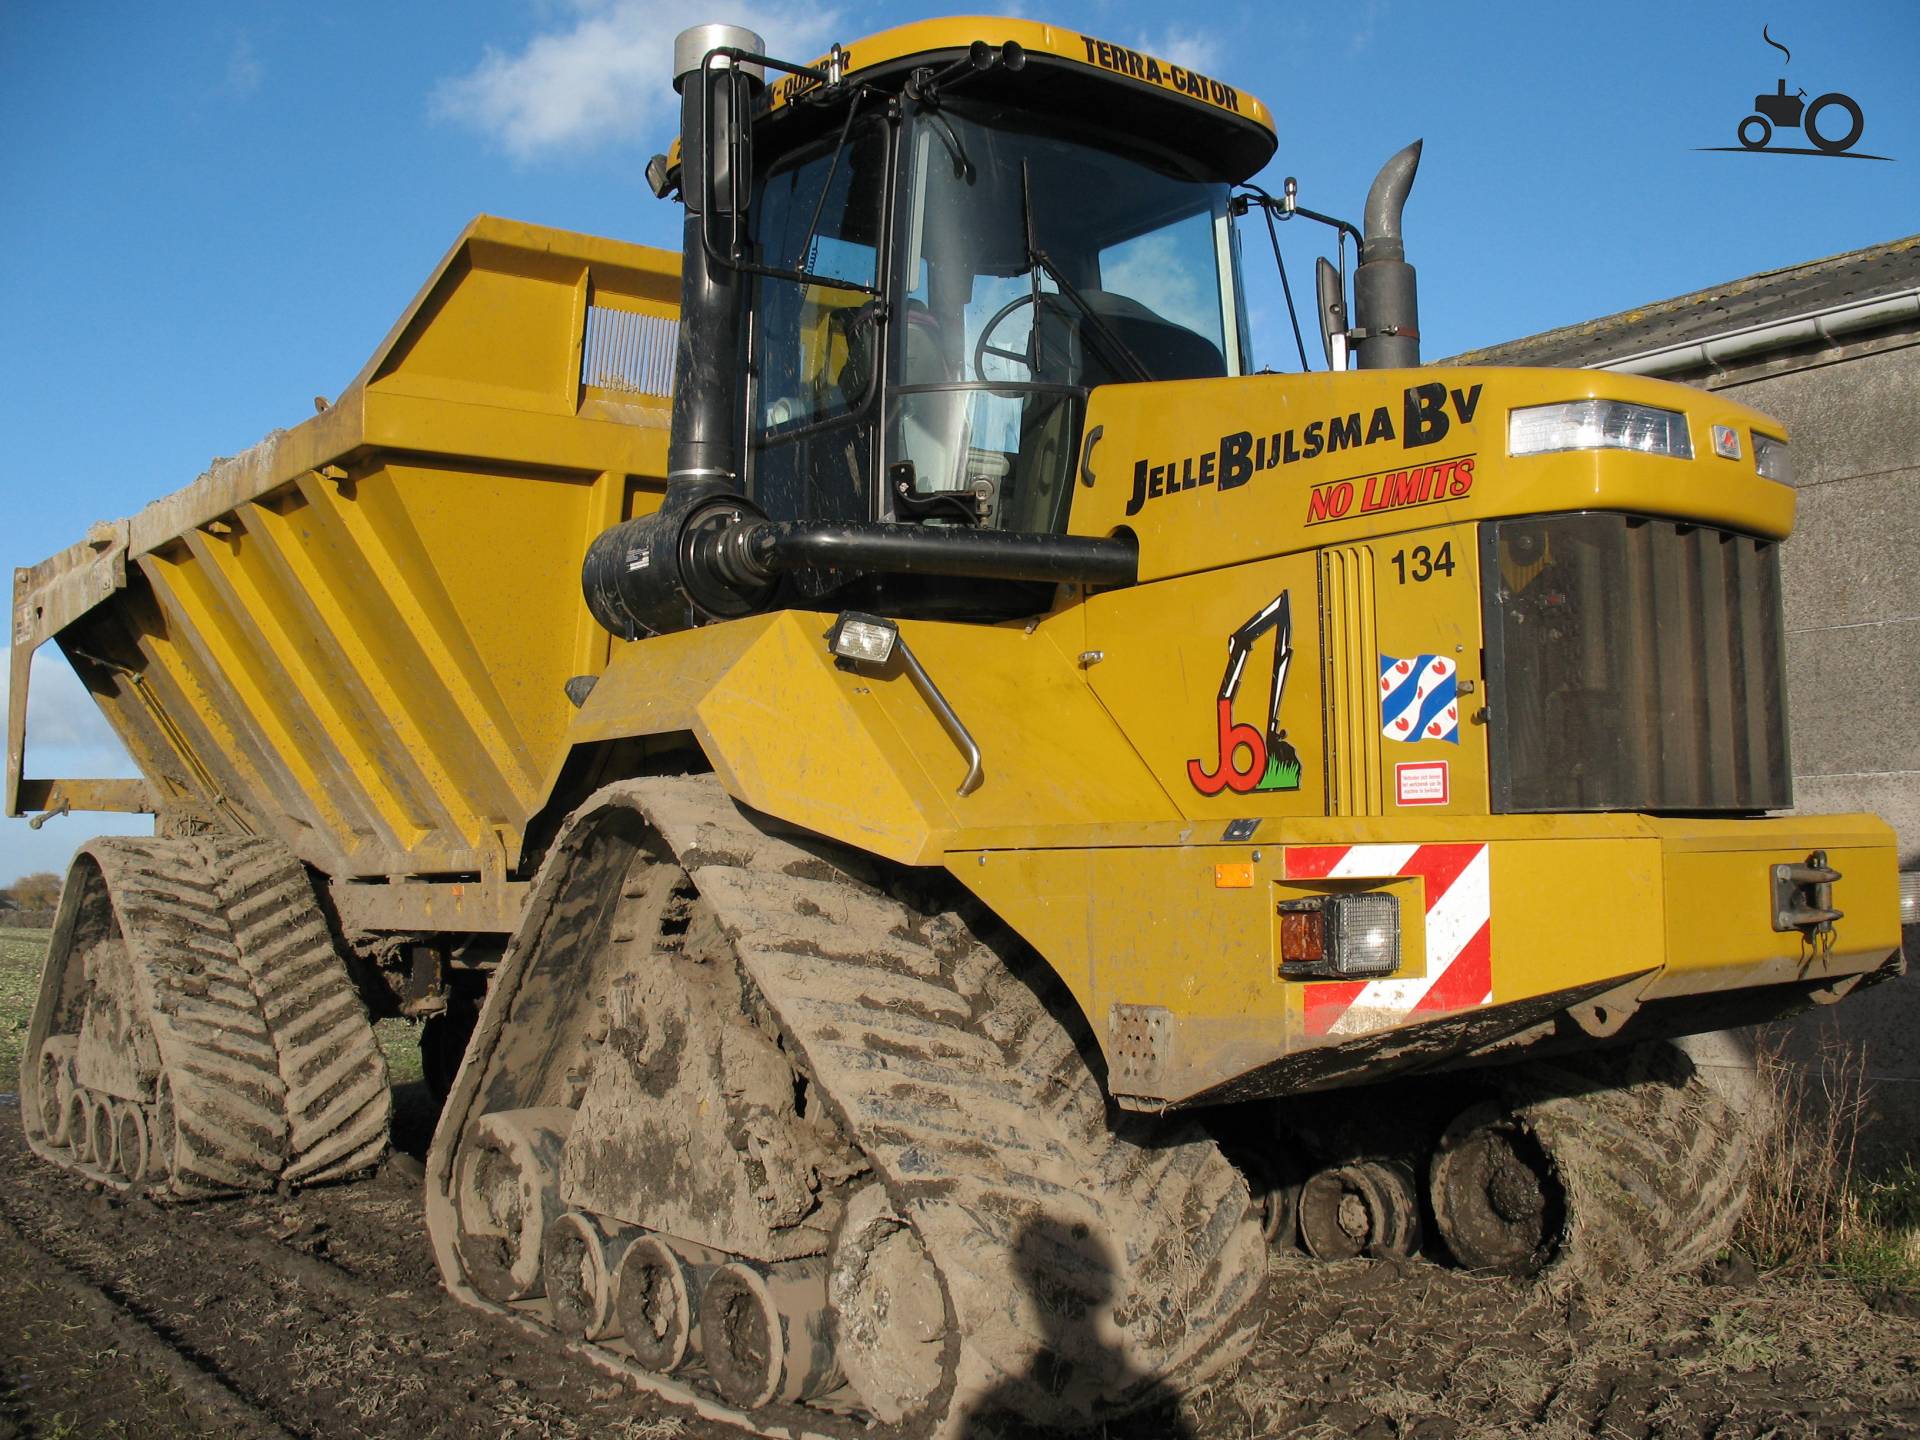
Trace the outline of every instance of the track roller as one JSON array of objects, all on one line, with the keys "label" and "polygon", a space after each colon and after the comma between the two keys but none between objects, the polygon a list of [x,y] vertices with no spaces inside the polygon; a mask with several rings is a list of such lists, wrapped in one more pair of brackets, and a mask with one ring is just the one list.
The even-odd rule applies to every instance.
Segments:
[{"label": "track roller", "polygon": [[882,1185],[868,1185],[849,1202],[832,1255],[828,1291],[837,1322],[840,1365],[880,1422],[894,1425],[921,1409],[940,1384],[948,1322],[946,1304],[937,1274],[918,1237],[895,1212]]},{"label": "track roller", "polygon": [[38,1067],[39,1075],[38,1114],[49,1145],[56,1147],[70,1146],[74,1140],[69,1127],[69,1099],[74,1086],[73,1069],[75,1042],[72,1036],[60,1036],[49,1040],[42,1049]]},{"label": "track roller", "polygon": [[547,1227],[542,1247],[542,1274],[545,1293],[551,1307],[555,1328],[568,1337],[595,1340],[613,1338],[621,1333],[616,1291],[622,1257],[641,1232],[577,1211],[569,1211]]},{"label": "track roller", "polygon": [[136,1102],[121,1100],[114,1103],[114,1127],[117,1173],[136,1187],[145,1182],[151,1164],[151,1151],[149,1141],[149,1128],[143,1107]]},{"label": "track roller", "polygon": [[1418,1199],[1412,1180],[1400,1166],[1384,1161],[1362,1161],[1318,1171],[1301,1186],[1298,1202],[1298,1221],[1302,1239],[1309,1253],[1322,1260],[1350,1259],[1365,1253],[1376,1258],[1411,1256],[1418,1248],[1420,1233]]},{"label": "track roller", "polygon": [[1533,1274],[1549,1260],[1564,1223],[1564,1194],[1538,1139],[1495,1102],[1471,1106],[1453,1120],[1441,1138],[1430,1171],[1430,1197],[1439,1233],[1456,1260],[1471,1270],[1519,1275]]},{"label": "track roller", "polygon": [[118,1172],[115,1139],[115,1125],[111,1101],[103,1096],[88,1094],[84,1100],[85,1111],[86,1147],[93,1165],[110,1175]]},{"label": "track roller", "polygon": [[821,1396],[843,1383],[827,1315],[826,1262],[816,1257],[765,1267],[734,1261],[719,1267],[704,1286],[699,1308],[702,1350],[708,1370],[723,1397],[744,1409],[756,1409],[774,1400],[795,1401]]},{"label": "track roller", "polygon": [[700,1351],[699,1306],[706,1279],[726,1260],[716,1252],[655,1236],[645,1236],[630,1245],[618,1265],[616,1311],[623,1338],[637,1360],[645,1369],[664,1374],[678,1370]]},{"label": "track roller", "polygon": [[475,1287],[497,1302],[527,1298],[540,1294],[544,1245],[549,1225],[563,1213],[554,1182],[574,1112],[561,1106],[498,1112],[480,1118],[474,1140],[462,1158],[457,1187],[460,1256]]}]

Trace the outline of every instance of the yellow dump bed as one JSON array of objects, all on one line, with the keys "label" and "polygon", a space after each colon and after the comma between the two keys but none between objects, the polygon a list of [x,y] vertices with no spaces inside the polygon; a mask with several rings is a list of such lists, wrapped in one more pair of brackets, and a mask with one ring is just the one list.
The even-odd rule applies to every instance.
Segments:
[{"label": "yellow dump bed", "polygon": [[[126,519],[95,525],[84,542],[15,575],[5,810],[156,810],[166,831],[274,834],[329,876],[502,875],[518,863],[525,825],[550,792],[572,707],[565,682],[603,670],[611,642],[581,600],[579,561],[592,537],[628,515],[652,509],[664,481],[680,260],[669,252],[483,217],[470,225],[359,376],[331,405]],[[30,653],[49,637],[60,645],[136,761],[144,780],[37,779],[23,776]]]}]

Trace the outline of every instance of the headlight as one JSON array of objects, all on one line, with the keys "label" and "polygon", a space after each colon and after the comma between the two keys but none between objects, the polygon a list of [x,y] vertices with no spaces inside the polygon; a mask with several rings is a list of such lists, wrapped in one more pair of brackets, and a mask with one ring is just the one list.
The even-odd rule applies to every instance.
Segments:
[{"label": "headlight", "polygon": [[1763,477],[1788,484],[1792,483],[1793,473],[1788,442],[1755,431],[1753,435],[1754,456],[1757,471]]},{"label": "headlight", "polygon": [[1587,399],[1512,410],[1509,419],[1509,455],[1518,456],[1582,449],[1614,448],[1685,459],[1693,458],[1685,414],[1615,400]]}]

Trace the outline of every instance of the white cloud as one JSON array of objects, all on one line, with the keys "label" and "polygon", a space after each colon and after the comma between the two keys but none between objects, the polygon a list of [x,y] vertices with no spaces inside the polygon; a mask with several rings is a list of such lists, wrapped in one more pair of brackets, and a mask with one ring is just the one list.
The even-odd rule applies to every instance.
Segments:
[{"label": "white cloud", "polygon": [[1351,35],[1349,47],[1352,54],[1359,54],[1370,48],[1375,36],[1382,6],[1382,0],[1365,0],[1359,8],[1358,26]]},{"label": "white cloud", "polygon": [[226,74],[226,84],[229,91],[238,96],[246,96],[257,90],[263,78],[264,70],[248,36],[237,37],[231,51]]},{"label": "white cloud", "polygon": [[1225,57],[1224,46],[1219,36],[1201,31],[1174,27],[1155,37],[1143,36],[1138,42],[1139,48],[1183,67],[1211,75],[1218,71]]},{"label": "white cloud", "polygon": [[[514,158],[524,161],[565,148],[583,149],[607,142],[638,139],[660,130],[660,144],[673,127],[672,49],[675,36],[700,15],[669,0],[576,0],[559,25],[536,35],[515,53],[488,47],[480,63],[467,73],[441,82],[431,102],[435,115],[469,125],[495,138]],[[795,0],[758,0],[728,9],[728,22],[747,26],[767,39],[770,54],[809,60],[826,48],[840,19],[840,12]]]},{"label": "white cloud", "polygon": [[[81,682],[51,642],[34,653],[28,688],[27,773],[38,777],[105,778],[137,776],[138,771]],[[0,715],[7,713],[11,648],[0,650]]]}]

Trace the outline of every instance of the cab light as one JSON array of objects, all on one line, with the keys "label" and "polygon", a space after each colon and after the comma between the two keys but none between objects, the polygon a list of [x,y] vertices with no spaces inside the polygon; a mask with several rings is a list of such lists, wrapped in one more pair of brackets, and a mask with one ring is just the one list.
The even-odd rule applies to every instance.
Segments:
[{"label": "cab light", "polygon": [[1790,485],[1793,480],[1793,470],[1788,442],[1756,431],[1752,434],[1755,465],[1760,476]]},{"label": "cab light", "polygon": [[1280,974],[1287,979],[1357,979],[1390,975],[1400,966],[1400,931],[1398,898],[1383,891],[1284,901],[1279,904]]},{"label": "cab light", "polygon": [[1621,449],[1688,460],[1693,456],[1685,414],[1611,399],[1587,399],[1512,410],[1509,417],[1509,455],[1520,456],[1586,449]]}]

